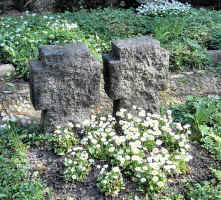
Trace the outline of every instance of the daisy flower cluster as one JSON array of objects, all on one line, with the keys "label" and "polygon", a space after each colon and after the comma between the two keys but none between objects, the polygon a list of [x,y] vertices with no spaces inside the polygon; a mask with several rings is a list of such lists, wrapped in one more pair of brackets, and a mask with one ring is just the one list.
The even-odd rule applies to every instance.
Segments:
[{"label": "daisy flower cluster", "polygon": [[88,159],[89,157],[88,153],[83,148],[79,147],[80,148],[75,148],[69,156],[69,158],[65,158],[64,165],[65,165],[64,176],[65,180],[68,181],[80,181],[84,179],[88,176],[91,169],[91,166],[94,161],[92,159]]},{"label": "daisy flower cluster", "polygon": [[78,144],[79,142],[78,138],[76,136],[75,132],[73,132],[72,127],[73,129],[73,125],[72,123],[68,123],[66,128],[61,128],[63,127],[58,126],[56,130],[52,135],[51,143],[52,143],[54,151],[57,155],[64,155],[72,150],[72,148]]},{"label": "daisy flower cluster", "polygon": [[124,179],[123,181],[123,176],[119,167],[113,167],[108,173],[107,169],[106,171],[107,165],[101,169],[100,174],[97,180],[98,181],[97,186],[100,190],[100,191],[105,193],[105,195],[116,196],[117,196],[120,191],[125,188]]},{"label": "daisy flower cluster", "polygon": [[139,2],[143,4],[137,8],[138,13],[141,14],[152,16],[160,16],[177,15],[181,15],[190,13],[191,5],[187,3],[185,4],[184,4],[175,0],[170,0],[172,1],[166,0],[151,0],[149,1],[141,1]]},{"label": "daisy flower cluster", "polygon": [[[123,176],[130,177],[132,181],[136,182],[142,190],[155,192],[162,191],[167,188],[167,177],[181,174],[186,172],[187,167],[187,163],[192,157],[188,152],[190,147],[189,143],[188,134],[190,134],[190,125],[185,125],[183,126],[179,123],[174,123],[171,116],[171,111],[169,111],[164,115],[147,113],[140,108],[133,106],[133,110],[130,114],[126,109],[122,109],[118,112],[116,114],[119,119],[118,122],[110,115],[100,117],[92,116],[90,121],[85,121],[81,139],[80,138],[79,144],[82,149],[87,152],[87,157],[81,158],[87,162],[92,164],[101,159],[107,167],[101,167],[101,172],[102,176],[99,176],[98,185],[102,192],[111,195],[116,195],[123,186],[123,179],[121,182],[120,186],[116,186],[116,191],[114,192],[116,182],[111,178],[114,177],[119,181],[121,172]],[[72,175],[70,171],[76,172],[75,165],[71,165],[74,169],[69,166],[69,177]],[[117,175],[111,175],[114,169],[119,169],[120,173]],[[75,157],[73,157],[72,162],[74,162]],[[82,174],[86,168],[88,167],[84,167]]]}]

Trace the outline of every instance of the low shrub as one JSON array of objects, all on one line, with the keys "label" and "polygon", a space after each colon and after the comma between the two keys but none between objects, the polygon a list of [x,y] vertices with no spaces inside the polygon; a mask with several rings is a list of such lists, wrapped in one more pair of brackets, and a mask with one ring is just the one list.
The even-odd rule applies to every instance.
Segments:
[{"label": "low shrub", "polygon": [[184,4],[179,2],[175,0],[170,0],[172,1],[166,0],[152,0],[148,1],[142,1],[145,3],[143,4],[137,8],[138,13],[141,14],[152,16],[160,16],[177,15],[185,15],[189,13],[191,6],[190,4]]},{"label": "low shrub", "polygon": [[191,186],[189,186],[189,190],[187,194],[187,198],[192,199],[209,200],[207,199],[219,200],[221,197],[221,185],[214,185],[206,181],[205,182],[200,184],[201,183],[196,183],[195,185]]},{"label": "low shrub", "polygon": [[193,133],[194,133],[191,138],[194,140],[198,140],[204,147],[218,159],[221,160],[221,101],[217,99],[209,97],[197,97],[191,96],[186,99],[185,104],[176,105],[172,107],[173,112],[172,113],[175,122],[179,122],[183,124],[189,123],[192,127]]},{"label": "low shrub", "polygon": [[144,35],[147,35],[153,33],[153,24],[150,17],[144,16],[139,16],[131,9],[126,10],[105,8],[107,9],[102,9],[94,10],[90,12],[87,10],[82,10],[76,13],[74,17],[79,26],[81,30],[85,34],[87,38],[94,38],[95,44],[98,48],[101,48],[101,52],[106,52],[110,51],[111,43],[112,40],[122,39]]},{"label": "low shrub", "polygon": [[[121,128],[116,129],[116,120],[111,115],[103,116],[91,116],[91,120],[83,121],[84,127],[82,127],[78,124],[74,125],[69,123],[65,129],[58,127],[55,133],[39,134],[37,128],[29,129],[17,129],[19,136],[14,138],[19,140],[19,144],[26,145],[43,146],[51,150],[53,149],[56,154],[63,155],[64,161],[64,166],[63,173],[64,179],[68,182],[84,181],[88,176],[93,168],[97,168],[98,172],[97,187],[106,195],[117,196],[121,190],[125,188],[125,178],[130,176],[129,181],[135,182],[141,191],[145,191],[149,193],[156,193],[166,191],[168,177],[185,174],[187,170],[187,162],[193,158],[188,152],[190,147],[188,136],[191,133],[189,129],[190,125],[185,124],[183,127],[180,123],[174,123],[171,115],[171,111],[165,111],[165,114],[149,114],[140,108],[133,106],[133,112],[129,113],[125,109],[121,109],[117,114]],[[9,131],[7,127],[3,129],[5,132]],[[8,140],[3,140],[6,144]],[[19,152],[21,148],[17,148]]]},{"label": "low shrub", "polygon": [[160,41],[162,45],[163,44],[168,44],[174,41],[175,40],[181,40],[179,39],[183,38],[183,34],[185,30],[187,23],[187,18],[185,17],[175,17],[170,16],[166,17],[157,17],[153,18],[154,28],[154,38]]},{"label": "low shrub", "polygon": [[219,11],[212,11],[204,9],[198,9],[200,10],[192,9],[191,14],[187,21],[186,27],[184,33],[184,35],[188,35],[191,39],[197,40],[202,46],[208,49],[220,49],[220,43],[221,39],[220,30],[221,28],[220,23],[221,19],[221,15]]},{"label": "low shrub", "polygon": [[217,26],[212,27],[210,30],[209,38],[206,45],[208,49],[216,50],[220,50],[221,48],[221,23],[217,24],[215,25]]},{"label": "low shrub", "polygon": [[176,70],[186,71],[194,69],[200,69],[200,70],[204,69],[208,66],[210,65],[210,58],[209,58],[207,50],[199,45],[197,41],[195,40],[187,39],[183,39],[185,40],[176,40],[167,45],[163,45],[167,50],[168,48],[170,55],[170,66],[169,66],[171,71],[178,71]]}]

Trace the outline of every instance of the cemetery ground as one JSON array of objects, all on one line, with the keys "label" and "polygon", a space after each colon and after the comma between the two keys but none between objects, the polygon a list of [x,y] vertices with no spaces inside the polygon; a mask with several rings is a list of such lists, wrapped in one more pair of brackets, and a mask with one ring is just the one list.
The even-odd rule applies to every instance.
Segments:
[{"label": "cemetery ground", "polygon": [[[221,196],[221,133],[220,66],[218,61],[213,66],[206,51],[221,49],[221,23],[221,15],[219,11],[193,10],[190,15],[179,17],[151,17],[135,15],[132,10],[114,10],[106,9],[89,12],[83,10],[77,13],[53,14],[46,14],[41,16],[31,13],[22,17],[4,17],[0,22],[0,29],[2,33],[0,40],[0,57],[1,63],[12,63],[15,67],[15,74],[11,77],[1,81],[1,119],[2,125],[0,137],[0,199],[25,199],[29,200],[52,199],[168,199],[204,199],[219,200]],[[171,75],[168,90],[160,93],[162,106],[161,115],[149,115],[141,110],[137,110],[138,117],[133,118],[124,111],[118,114],[122,119],[124,134],[117,136],[114,131],[114,120],[110,115],[112,111],[111,100],[106,96],[101,80],[101,103],[94,107],[92,121],[91,125],[85,130],[73,130],[72,123],[64,130],[58,129],[55,133],[41,134],[38,124],[39,113],[35,112],[30,104],[29,93],[27,82],[29,75],[29,60],[38,57],[38,45],[55,44],[67,44],[82,40],[101,63],[101,53],[110,51],[110,40],[133,37],[149,34],[160,41],[162,46],[170,52],[170,65]],[[133,128],[133,138],[127,134],[129,128]],[[140,161],[147,155],[148,162],[144,163]],[[148,119],[145,124],[144,115]],[[195,96],[185,99],[189,95]]]}]

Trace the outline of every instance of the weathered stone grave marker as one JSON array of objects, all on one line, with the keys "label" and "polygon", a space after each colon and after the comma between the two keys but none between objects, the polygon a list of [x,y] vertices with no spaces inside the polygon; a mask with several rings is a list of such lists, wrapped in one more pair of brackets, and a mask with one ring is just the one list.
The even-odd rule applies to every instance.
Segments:
[{"label": "weathered stone grave marker", "polygon": [[90,106],[99,103],[100,99],[99,88],[100,90],[100,65],[96,59],[91,55],[89,51],[83,43],[77,43],[73,45],[56,46],[54,45],[48,46],[41,46],[39,49],[39,60],[33,61],[30,62],[30,86],[31,100],[36,110],[42,110],[41,117],[41,125],[44,131],[53,131],[56,126],[64,126],[69,122],[76,123],[80,123],[90,118]]},{"label": "weathered stone grave marker", "polygon": [[160,47],[160,42],[149,37],[142,37],[138,38],[131,38],[131,39],[112,41],[112,50],[111,54],[107,54],[103,55],[104,70],[105,90],[108,95],[113,101],[113,114],[115,115],[121,108],[125,108],[130,111],[131,111],[133,105],[144,108],[147,112],[151,112],[151,113],[159,111],[159,103],[157,91],[166,89],[167,87],[169,71],[169,55],[167,51]]}]

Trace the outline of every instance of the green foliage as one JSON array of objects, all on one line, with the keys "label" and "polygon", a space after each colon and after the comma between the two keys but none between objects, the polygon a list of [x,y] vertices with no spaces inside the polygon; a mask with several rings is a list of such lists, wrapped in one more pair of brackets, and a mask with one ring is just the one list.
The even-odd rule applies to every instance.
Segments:
[{"label": "green foliage", "polygon": [[38,126],[34,126],[26,127],[26,129],[25,129],[21,127],[17,127],[17,129],[20,133],[20,138],[24,144],[29,146],[36,147],[43,147],[45,146],[49,151],[53,149],[55,154],[60,155],[64,155],[70,151],[75,145],[79,144],[79,140],[76,136],[76,133],[73,132],[71,128],[72,127],[71,123],[65,128],[59,128],[53,133],[47,133],[43,134],[42,135],[41,130]]},{"label": "green foliage", "polygon": [[[32,59],[37,58],[38,54],[38,48],[40,45],[61,44],[74,43],[78,41],[83,41],[86,45],[88,44],[83,35],[81,31],[78,29],[76,24],[74,24],[68,20],[70,15],[66,14],[42,16],[38,16],[35,14],[28,14],[23,17],[3,17],[0,23],[0,31],[3,33],[0,37],[0,62],[5,63],[12,63],[16,65],[16,69],[17,75],[23,76],[28,75],[29,61]],[[96,52],[93,49],[92,52]],[[87,46],[91,47],[90,45]]]},{"label": "green foliage", "polygon": [[204,147],[210,152],[216,156],[216,158],[221,160],[221,130],[220,119],[221,105],[221,101],[214,98],[206,97],[201,97],[191,96],[186,99],[185,105],[183,104],[172,106],[173,113],[172,114],[174,121],[179,122],[183,124],[187,123],[191,124],[194,134],[192,135],[192,139],[196,139],[201,142],[202,142]]},{"label": "green foliage", "polygon": [[100,190],[105,193],[105,195],[117,196],[120,191],[121,190],[125,188],[125,186],[122,174],[119,168],[118,167],[114,167],[110,172],[106,172],[104,168],[104,170],[100,176],[98,177],[98,181],[97,185]]},{"label": "green foliage", "polygon": [[221,16],[219,11],[214,11],[203,9],[198,10],[192,9],[191,16],[189,20],[188,21],[188,27],[190,27],[186,30],[186,34],[188,34],[192,39],[196,39],[204,46],[209,49],[219,49],[221,48],[220,44],[221,38],[220,30],[221,30],[220,20],[221,22]]},{"label": "green foliage", "polygon": [[0,137],[0,195],[0,199],[5,200],[12,200],[16,199],[23,200],[43,200],[46,189],[44,189],[42,184],[35,175],[34,173],[30,173],[30,168],[29,164],[25,158],[26,154],[26,146],[23,144],[17,129],[16,129],[12,123],[5,129],[0,131],[1,132]]},{"label": "green foliage", "polygon": [[205,139],[204,137],[203,140],[205,148],[207,148],[211,153],[215,154],[216,158],[220,160],[221,160],[221,136],[220,132],[221,130],[220,126],[215,129],[216,130],[211,130],[211,131],[207,133],[206,131],[205,135]]},{"label": "green foliage", "polygon": [[[86,151],[82,148],[81,148],[77,151],[79,152],[72,152],[69,156],[69,158],[65,158],[64,165],[65,165],[64,176],[65,180],[68,181],[72,182],[75,181],[80,181],[84,179],[88,176],[91,169],[91,165],[92,163],[88,161],[91,161],[92,160],[89,160],[87,151]],[[80,150],[82,151],[79,151]],[[93,162],[93,159],[92,161]]]},{"label": "green foliage", "polygon": [[199,24],[195,24],[195,26],[189,25],[190,19],[193,20],[191,16],[183,17],[171,17],[169,16],[165,18],[161,17],[155,18],[154,29],[154,38],[160,41],[162,46],[168,50],[170,54],[170,67],[171,71],[181,70],[183,71],[193,69],[202,69],[209,66],[210,62],[207,51],[204,45],[205,41],[208,37],[204,35],[208,33],[206,31],[204,26],[200,26]]},{"label": "green foliage", "polygon": [[166,17],[158,17],[154,18],[154,38],[160,41],[162,44],[171,43],[172,41],[181,39],[186,26],[187,20],[187,18],[183,17],[184,18],[177,17],[173,17],[170,16]]},{"label": "green foliage", "polygon": [[101,9],[93,10],[90,12],[86,10],[82,10],[76,13],[74,17],[79,26],[81,30],[85,34],[86,38],[89,38],[91,42],[95,42],[93,44],[103,52],[106,52],[110,50],[111,40],[122,39],[149,34],[153,32],[153,25],[150,17],[136,15],[133,10],[127,9],[129,10],[113,9],[107,8],[105,9]]},{"label": "green foliage", "polygon": [[52,143],[51,143],[53,147],[55,153],[59,155],[63,155],[68,152],[76,145],[79,143],[78,139],[76,137],[76,133],[72,131],[71,132],[71,127],[66,127],[68,128],[60,128],[55,131],[55,133],[51,134],[52,136]]},{"label": "green foliage", "polygon": [[219,125],[221,125],[221,113],[214,113],[213,116],[214,121]]},{"label": "green foliage", "polygon": [[[44,194],[49,191],[43,188],[42,184],[38,179],[38,174],[34,172],[32,174],[29,165],[25,158],[28,145],[41,146],[48,147],[56,152],[64,154],[64,179],[69,182],[76,181],[83,181],[89,174],[92,168],[96,167],[99,172],[97,183],[98,188],[107,195],[116,196],[125,186],[125,177],[130,177],[130,181],[136,182],[141,190],[148,192],[145,199],[148,199],[148,193],[152,199],[179,200],[185,199],[181,194],[176,194],[167,187],[168,178],[183,174],[187,171],[187,167],[186,162],[192,158],[188,153],[189,145],[188,135],[190,132],[188,122],[195,124],[195,120],[191,117],[183,118],[178,111],[176,115],[184,125],[172,122],[171,111],[165,111],[163,115],[147,114],[143,111],[134,107],[137,113],[133,114],[127,113],[124,108],[116,114],[120,118],[121,130],[120,136],[115,130],[116,121],[111,115],[98,117],[92,116],[90,122],[84,122],[85,128],[79,132],[75,133],[73,124],[68,124],[67,128],[58,128],[54,134],[40,134],[40,129],[33,126],[27,128],[15,127],[11,122],[6,128],[1,129],[0,140],[0,198],[4,200],[24,199],[31,200],[44,200]],[[216,179],[214,183],[186,185],[185,198],[194,200],[201,199],[219,199],[221,190],[220,186],[215,184]],[[208,127],[211,122],[218,122],[220,116],[214,110],[214,106],[219,109],[221,108],[218,100],[212,99],[215,103],[201,101],[199,104],[194,98],[188,104],[188,108],[192,115],[197,112],[198,107],[206,109],[210,120],[206,119],[205,114],[198,114],[197,119],[201,124],[207,122]],[[214,169],[213,171],[217,179],[220,180],[220,169]],[[188,115],[185,105],[182,105],[183,113]],[[76,142],[76,137],[81,142]],[[166,188],[167,195],[164,194]],[[61,134],[62,140],[59,139]],[[136,199],[140,199],[136,195]],[[102,152],[105,154],[98,154]]]},{"label": "green foliage", "polygon": [[203,69],[209,66],[210,62],[206,49],[208,42],[212,37],[210,34],[210,28],[212,23],[215,29],[216,28],[215,23],[221,15],[219,14],[213,14],[209,13],[210,18],[204,22],[204,18],[206,18],[204,10],[199,12],[191,8],[191,15],[179,17],[179,16],[174,17],[169,16],[165,17],[152,17],[137,15],[131,10],[124,11],[119,9],[115,10],[107,9],[102,10],[94,10],[90,12],[83,10],[77,13],[75,18],[81,29],[87,37],[89,35],[92,41],[95,41],[97,46],[104,52],[110,51],[110,41],[118,39],[138,36],[152,34],[154,38],[160,41],[162,46],[166,48],[170,53],[170,68],[172,71],[179,70]]},{"label": "green foliage", "polygon": [[221,23],[217,24],[215,24],[217,25],[211,28],[209,37],[210,37],[207,43],[208,49],[221,49]]},{"label": "green foliage", "polygon": [[202,9],[198,10],[194,9],[191,9],[190,15],[179,17],[160,17],[154,18],[154,38],[155,38],[161,41],[162,46],[166,48],[170,53],[170,68],[172,71],[179,70],[200,69],[204,69],[210,65],[210,59],[207,53],[207,49],[219,49],[221,37],[220,32],[220,24],[221,16],[220,12],[214,11],[210,11]]},{"label": "green foliage", "polygon": [[216,11],[207,11],[203,9],[197,10],[192,8],[189,15],[183,16],[152,17],[136,14],[133,9],[126,9],[128,10],[107,8],[88,11],[89,10],[81,10],[75,13],[70,13],[42,16],[33,15],[28,14],[23,17],[3,17],[0,23],[0,32],[2,33],[0,37],[0,62],[5,63],[11,63],[15,65],[17,74],[22,77],[28,76],[29,60],[37,58],[39,45],[61,44],[74,43],[78,41],[84,42],[90,49],[100,62],[102,62],[101,54],[110,51],[111,43],[112,40],[122,39],[146,35],[150,35],[161,42],[161,46],[167,49],[170,54],[170,69],[173,71],[180,70],[203,69],[209,66],[210,62],[207,52],[207,48],[219,49],[221,40],[220,29],[221,13]]},{"label": "green foliage", "polygon": [[221,182],[221,170],[213,169],[211,169],[213,172],[218,181]]},{"label": "green foliage", "polygon": [[220,200],[221,198],[221,185],[219,185],[215,186],[208,182],[204,182],[202,185],[198,183],[193,186],[189,185],[188,188],[187,196],[189,199],[196,200]]},{"label": "green foliage", "polygon": [[151,196],[151,198],[147,198],[144,200],[151,200],[149,199],[160,200],[185,200],[184,195],[173,191],[172,188],[168,188],[167,191],[167,193],[166,194],[158,193],[149,195]]},{"label": "green foliage", "polygon": [[186,71],[194,69],[204,69],[209,66],[210,62],[210,60],[208,56],[207,50],[201,46],[199,44],[196,40],[192,40],[187,38],[188,39],[179,40],[175,40],[170,43],[167,45],[165,45],[165,48],[169,50],[170,54],[170,66],[169,66],[171,71],[178,71],[176,70]]}]

